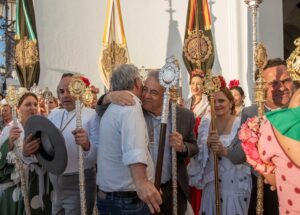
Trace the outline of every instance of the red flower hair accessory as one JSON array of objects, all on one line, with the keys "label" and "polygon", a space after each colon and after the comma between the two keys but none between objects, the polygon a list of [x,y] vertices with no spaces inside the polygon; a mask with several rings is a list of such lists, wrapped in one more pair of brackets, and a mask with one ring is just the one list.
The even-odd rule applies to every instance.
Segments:
[{"label": "red flower hair accessory", "polygon": [[230,90],[231,89],[235,87],[238,87],[240,84],[239,80],[233,79],[235,80],[232,80],[230,81],[228,86]]},{"label": "red flower hair accessory", "polygon": [[225,88],[226,86],[227,85],[225,80],[223,76],[219,75],[218,77],[220,82],[220,88]]},{"label": "red flower hair accessory", "polygon": [[204,78],[205,76],[205,72],[199,69],[196,69],[192,71],[191,74],[191,78],[193,78],[195,76],[200,76],[200,78]]},{"label": "red flower hair accessory", "polygon": [[97,89],[94,85],[91,85],[90,89],[91,87],[91,92],[95,94],[98,94],[100,91],[98,87]]},{"label": "red flower hair accessory", "polygon": [[90,83],[89,79],[83,76],[80,76],[80,79],[85,83],[86,87],[90,86]]}]

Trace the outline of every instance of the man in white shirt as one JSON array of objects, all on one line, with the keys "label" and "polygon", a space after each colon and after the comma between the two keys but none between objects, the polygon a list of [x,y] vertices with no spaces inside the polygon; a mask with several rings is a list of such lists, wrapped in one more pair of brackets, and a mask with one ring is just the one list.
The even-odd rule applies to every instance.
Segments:
[{"label": "man in white shirt", "polygon": [[57,109],[52,111],[48,118],[56,127],[60,129],[65,139],[68,158],[67,167],[62,175],[56,175],[50,174],[50,179],[53,185],[54,190],[52,202],[52,214],[66,214],[72,215],[76,214],[80,215],[80,199],[78,167],[79,162],[78,149],[78,145],[81,145],[84,151],[84,165],[86,196],[86,202],[87,214],[92,214],[96,195],[96,177],[95,168],[97,147],[96,147],[98,135],[99,122],[99,118],[93,109],[81,107],[82,129],[76,129],[75,98],[71,96],[67,86],[74,80],[73,74],[68,73],[63,75],[57,89],[59,99],[62,105],[63,109]]},{"label": "man in white shirt", "polygon": [[153,184],[154,172],[154,168],[148,147],[148,142],[147,130],[140,99],[143,85],[136,67],[132,65],[121,65],[112,72],[111,82],[111,87],[112,91],[121,90],[128,90],[135,100],[135,105],[131,106],[123,106],[111,104],[101,119],[99,138],[97,163],[98,167],[97,178],[97,184],[99,188],[97,204],[100,214],[122,214],[126,212],[133,214],[147,214],[161,211],[159,206],[162,202],[160,194]]},{"label": "man in white shirt", "polygon": [[[172,208],[172,186],[171,179],[172,175],[171,150],[173,147],[177,153],[177,166],[178,196],[177,201],[178,211],[178,215],[186,214],[187,204],[187,200],[189,196],[188,176],[185,161],[186,158],[190,158],[197,154],[198,150],[193,130],[195,122],[194,115],[192,112],[184,108],[176,107],[176,126],[177,132],[171,132],[171,111],[169,112],[166,139],[161,178],[161,185],[163,204],[160,206],[161,210],[161,214],[171,214]],[[159,146],[160,124],[163,106],[163,100],[164,88],[160,85],[159,78],[159,70],[153,70],[148,72],[142,91],[141,100],[148,131],[150,143],[149,150],[155,164],[157,158],[158,148]],[[106,110],[107,104],[111,102],[115,104],[129,105],[135,105],[136,103],[132,98],[132,96],[125,91],[113,91],[115,92],[110,92],[99,99],[96,110],[101,117]]]}]

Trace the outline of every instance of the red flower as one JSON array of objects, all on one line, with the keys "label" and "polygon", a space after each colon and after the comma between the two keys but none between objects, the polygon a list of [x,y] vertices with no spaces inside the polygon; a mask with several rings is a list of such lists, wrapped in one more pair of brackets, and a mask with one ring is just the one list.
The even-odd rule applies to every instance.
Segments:
[{"label": "red flower", "polygon": [[91,92],[95,94],[98,94],[100,91],[98,87],[97,89],[94,85],[91,85],[90,89],[91,87]]},{"label": "red flower", "polygon": [[202,78],[206,77],[205,76],[205,72],[201,70],[197,69],[196,69],[192,71],[191,74],[191,78],[195,77],[193,76],[198,76]]},{"label": "red flower", "polygon": [[221,84],[220,88],[225,88],[226,86],[226,82],[223,76],[219,75],[218,77],[220,82],[220,86]]},{"label": "red flower", "polygon": [[89,79],[83,76],[80,76],[80,78],[85,84],[87,88],[90,84],[90,83]]},{"label": "red flower", "polygon": [[239,80],[233,79],[235,80],[232,80],[230,81],[228,86],[230,90],[231,89],[235,87],[238,87],[240,84]]}]

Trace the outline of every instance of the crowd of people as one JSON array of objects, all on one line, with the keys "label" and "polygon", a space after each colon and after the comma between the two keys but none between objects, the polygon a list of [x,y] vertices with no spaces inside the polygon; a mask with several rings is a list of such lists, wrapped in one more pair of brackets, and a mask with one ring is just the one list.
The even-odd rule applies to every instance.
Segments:
[{"label": "crowd of people", "polygon": [[[190,75],[190,87],[191,97],[180,101],[176,109],[176,131],[172,130],[172,111],[168,112],[161,178],[159,189],[153,184],[158,154],[163,106],[164,88],[159,81],[159,70],[150,70],[144,81],[141,76],[137,67],[133,65],[121,65],[113,70],[110,82],[110,90],[97,100],[95,94],[93,107],[81,107],[82,128],[76,128],[75,98],[70,94],[68,86],[74,79],[73,74],[69,73],[63,75],[57,87],[57,101],[54,97],[50,102],[41,96],[28,91],[22,94],[17,104],[18,120],[17,127],[12,121],[11,107],[3,100],[1,104],[0,169],[0,214],[24,214],[24,205],[20,187],[20,171],[10,159],[17,141],[22,143],[21,157],[27,176],[27,187],[30,204],[31,214],[81,214],[78,156],[78,144],[84,149],[84,166],[87,214],[99,213],[103,215],[110,214],[172,214],[173,203],[172,192],[172,148],[177,154],[177,210],[180,215],[188,214],[215,215],[215,178],[213,153],[217,154],[219,166],[219,186],[221,215],[241,214],[256,214],[257,172],[246,163],[246,156],[239,135],[240,128],[248,119],[257,115],[257,104],[246,107],[244,102],[245,96],[244,91],[237,80],[230,81],[228,86],[223,77],[219,76],[221,88],[214,95],[214,110],[211,110],[208,97],[204,92],[204,71],[194,70]],[[263,162],[273,164],[272,172],[263,173],[267,179],[264,188],[264,214],[300,214],[299,204],[300,200],[300,183],[296,180],[300,177],[299,142],[300,113],[299,115],[300,92],[287,70],[285,61],[278,59],[270,59],[263,71],[266,93],[265,110],[267,116],[263,125],[260,151]],[[42,143],[41,139],[31,135],[25,137],[24,126],[30,117],[37,114],[46,116],[61,132],[65,140],[68,161],[64,172],[58,175],[47,172],[38,162],[36,156]],[[215,113],[216,130],[211,125],[211,111]],[[285,116],[290,119],[288,125],[284,121]]]}]

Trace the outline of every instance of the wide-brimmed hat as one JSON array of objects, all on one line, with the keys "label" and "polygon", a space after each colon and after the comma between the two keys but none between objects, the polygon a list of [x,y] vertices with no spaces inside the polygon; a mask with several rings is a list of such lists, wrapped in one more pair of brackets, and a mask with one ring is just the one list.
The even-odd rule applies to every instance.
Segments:
[{"label": "wide-brimmed hat", "polygon": [[26,123],[24,128],[25,134],[25,139],[29,134],[33,134],[35,138],[41,138],[41,144],[36,154],[36,157],[39,163],[48,171],[53,174],[59,175],[59,174],[63,173],[67,165],[67,153],[64,138],[59,129],[49,120],[45,116],[35,115],[29,118]]}]

